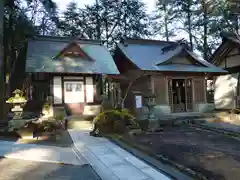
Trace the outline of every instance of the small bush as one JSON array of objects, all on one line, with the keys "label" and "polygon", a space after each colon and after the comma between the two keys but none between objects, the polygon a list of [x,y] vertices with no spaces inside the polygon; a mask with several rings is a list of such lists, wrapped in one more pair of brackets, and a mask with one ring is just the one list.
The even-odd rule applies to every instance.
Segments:
[{"label": "small bush", "polygon": [[63,124],[60,122],[53,121],[47,120],[49,121],[36,122],[30,121],[24,124],[24,126],[19,129],[28,129],[34,132],[34,131],[39,132],[52,132],[60,129],[64,129]]},{"label": "small bush", "polygon": [[43,111],[48,112],[51,110],[52,106],[52,98],[51,97],[47,97],[46,101],[43,106],[42,111],[45,112]]},{"label": "small bush", "polygon": [[44,128],[44,131],[50,132],[54,132],[58,130],[64,129],[63,125],[59,122],[49,121],[44,121],[41,123]]},{"label": "small bush", "polygon": [[63,109],[58,109],[60,110],[55,111],[54,115],[54,119],[60,121],[64,120],[65,116],[65,110]]},{"label": "small bush", "polygon": [[112,110],[109,110],[101,113],[97,116],[95,117],[93,121],[94,127],[94,131],[97,131],[101,133],[123,133],[126,129],[126,127],[130,125],[133,126],[137,126],[137,124],[135,121],[135,117],[131,114],[129,110],[125,109],[116,109]]},{"label": "small bush", "polygon": [[64,120],[64,116],[65,118],[64,114],[58,114],[54,116],[54,119],[57,120],[61,121]]},{"label": "small bush", "polygon": [[45,103],[43,106],[43,110],[44,110],[48,111],[50,108],[50,104],[49,103]]}]

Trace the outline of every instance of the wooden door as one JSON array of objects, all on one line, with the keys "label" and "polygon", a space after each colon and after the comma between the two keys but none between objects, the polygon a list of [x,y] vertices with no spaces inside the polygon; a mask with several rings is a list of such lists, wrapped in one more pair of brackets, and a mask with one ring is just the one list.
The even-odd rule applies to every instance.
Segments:
[{"label": "wooden door", "polygon": [[74,103],[84,103],[84,85],[82,81],[65,81],[64,84],[64,99],[65,103],[69,104]]},{"label": "wooden door", "polygon": [[84,83],[81,81],[65,81],[64,84],[64,102],[66,105],[67,114],[71,115],[74,114],[81,114],[84,112],[85,94],[84,87]]}]

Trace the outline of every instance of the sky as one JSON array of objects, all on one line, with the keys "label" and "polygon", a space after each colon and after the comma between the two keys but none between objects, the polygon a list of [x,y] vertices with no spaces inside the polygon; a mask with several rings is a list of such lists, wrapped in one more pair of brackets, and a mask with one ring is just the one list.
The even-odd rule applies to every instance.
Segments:
[{"label": "sky", "polygon": [[[95,0],[54,0],[57,4],[60,10],[61,10],[65,9],[66,5],[70,2],[74,1],[75,2],[80,6],[78,7],[84,7],[85,4],[90,4],[95,2]],[[150,11],[154,10],[155,4],[156,4],[156,0],[142,0],[147,6],[148,12],[152,12]]]}]

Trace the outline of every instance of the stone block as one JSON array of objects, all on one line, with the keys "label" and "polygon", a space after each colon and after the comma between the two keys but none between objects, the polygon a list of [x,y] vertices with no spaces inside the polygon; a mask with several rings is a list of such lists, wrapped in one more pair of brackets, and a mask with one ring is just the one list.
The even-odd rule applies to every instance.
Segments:
[{"label": "stone block", "polygon": [[213,103],[200,103],[196,106],[198,106],[198,111],[201,113],[213,112],[215,107]]}]

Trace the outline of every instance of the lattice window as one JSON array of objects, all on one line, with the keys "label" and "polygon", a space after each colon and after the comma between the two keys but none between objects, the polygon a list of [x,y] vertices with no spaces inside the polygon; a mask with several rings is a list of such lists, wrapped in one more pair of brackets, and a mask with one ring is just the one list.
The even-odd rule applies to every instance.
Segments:
[{"label": "lattice window", "polygon": [[204,80],[200,79],[196,80],[195,78],[194,82],[194,86],[195,102],[197,103],[204,102],[205,100],[205,98],[204,95],[205,97],[204,88],[205,90],[204,86],[205,88],[204,84]]}]

